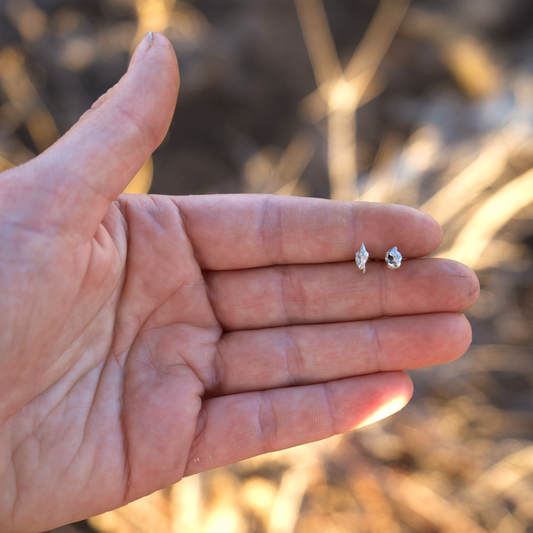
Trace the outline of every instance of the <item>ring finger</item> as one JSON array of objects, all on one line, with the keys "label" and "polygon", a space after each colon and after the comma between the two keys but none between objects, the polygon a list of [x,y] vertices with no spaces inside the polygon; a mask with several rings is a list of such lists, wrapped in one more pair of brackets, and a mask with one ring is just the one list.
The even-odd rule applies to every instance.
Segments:
[{"label": "ring finger", "polygon": [[427,315],[410,316],[337,324],[325,324],[310,326],[295,326],[252,331],[239,331],[223,335],[218,347],[215,366],[217,371],[217,386],[208,394],[218,395],[332,381],[349,377],[376,373],[411,369],[448,362],[457,358],[465,352],[471,341],[471,331],[469,323],[463,315],[451,313],[439,313]]},{"label": "ring finger", "polygon": [[450,260],[434,259],[407,260],[398,271],[389,271],[383,261],[368,264],[366,275],[360,274],[354,262],[307,265],[274,266],[254,269],[230,271],[213,271],[204,273],[212,306],[219,322],[226,331],[286,326],[299,324],[326,323],[365,320],[386,316],[412,315],[427,313],[463,311],[475,302],[479,289],[479,283],[474,273],[466,266]]}]

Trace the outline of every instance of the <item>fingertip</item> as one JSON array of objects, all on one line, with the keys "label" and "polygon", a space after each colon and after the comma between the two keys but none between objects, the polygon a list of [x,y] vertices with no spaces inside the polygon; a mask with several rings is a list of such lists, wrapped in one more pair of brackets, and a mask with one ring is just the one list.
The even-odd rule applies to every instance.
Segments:
[{"label": "fingertip", "polygon": [[145,84],[156,84],[163,97],[167,97],[174,106],[179,90],[180,81],[179,68],[176,55],[173,47],[168,38],[159,33],[152,33],[150,48],[137,66],[133,69],[134,73],[145,78]]},{"label": "fingertip", "polygon": [[399,374],[398,378],[401,383],[403,379],[403,387],[404,385],[403,393],[404,407],[410,401],[413,395],[414,391],[414,385],[412,380],[407,373],[403,371],[398,373]]},{"label": "fingertip", "polygon": [[357,235],[357,241],[373,241],[373,246],[369,251],[372,258],[382,258],[383,254],[394,245],[405,258],[417,258],[429,255],[439,248],[443,238],[442,229],[436,220],[426,213],[411,207],[395,204],[355,202],[355,211],[356,223],[361,229]]},{"label": "fingertip", "polygon": [[443,239],[443,230],[440,224],[430,215],[422,211],[418,210],[426,220],[426,222],[431,229],[429,233],[430,237],[430,241],[428,247],[435,251],[441,246]]},{"label": "fingertip", "polygon": [[159,33],[148,32],[138,45],[134,53],[127,73],[124,80],[129,87],[136,92],[138,98],[142,99],[144,94],[158,93],[158,98],[161,109],[166,111],[169,106],[175,107],[180,83],[179,69],[176,55],[173,46],[165,36]]},{"label": "fingertip", "polygon": [[372,386],[374,396],[370,406],[367,406],[367,415],[361,418],[353,429],[364,427],[388,417],[396,413],[405,407],[412,397],[414,388],[411,378],[404,372],[390,372],[377,374],[366,377],[372,381],[368,384]]},{"label": "fingertip", "polygon": [[337,400],[336,404],[345,406],[337,411],[339,420],[337,432],[342,433],[363,427],[388,417],[402,409],[411,399],[413,392],[413,384],[409,376],[401,371],[392,371],[390,372],[383,372],[332,382],[332,386]]},{"label": "fingertip", "polygon": [[418,237],[423,245],[423,247],[427,252],[423,255],[428,255],[436,251],[442,243],[443,237],[443,230],[439,223],[430,215],[418,209],[406,206],[402,206],[414,217],[416,222],[412,225],[418,229]]},{"label": "fingertip", "polygon": [[464,314],[460,313],[455,315],[457,321],[459,334],[458,336],[459,338],[457,350],[458,354],[456,358],[457,359],[466,353],[472,343],[473,337],[471,324]]},{"label": "fingertip", "polygon": [[469,308],[475,304],[479,296],[480,290],[480,285],[478,277],[471,268],[464,264],[450,259],[440,258],[439,261],[443,269],[443,276],[447,276],[453,279],[453,285],[455,296],[453,303],[454,307],[450,306],[450,310],[461,312]]},{"label": "fingertip", "polygon": [[173,46],[167,37],[160,33],[152,33],[152,43],[151,47],[159,53],[165,61],[169,61],[170,65],[174,68],[172,68],[173,74],[177,75],[177,80],[179,84],[179,69],[177,57]]},{"label": "fingertip", "polygon": [[[399,371],[395,372],[389,372],[384,375],[391,380],[390,386],[394,396],[388,402],[396,406],[398,411],[402,409],[408,404],[412,397],[414,392],[414,386],[411,378],[405,371]],[[391,411],[392,414],[397,411]]]},{"label": "fingertip", "polygon": [[441,315],[439,335],[437,339],[438,343],[434,350],[440,354],[439,360],[430,364],[439,364],[448,363],[457,360],[466,353],[472,342],[472,329],[469,321],[462,313],[448,313]]}]

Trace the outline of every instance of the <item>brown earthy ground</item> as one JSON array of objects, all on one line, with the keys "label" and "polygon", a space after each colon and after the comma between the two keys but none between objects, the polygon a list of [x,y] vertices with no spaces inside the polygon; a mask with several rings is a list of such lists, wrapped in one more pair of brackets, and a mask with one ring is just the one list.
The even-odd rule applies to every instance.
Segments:
[{"label": "brown earthy ground", "polygon": [[[383,533],[533,532],[533,173],[533,4],[528,0],[423,0],[411,3],[395,0],[363,0],[327,0],[324,14],[320,0],[198,0],[194,3],[169,0],[11,0],[0,3],[0,170],[25,161],[48,146],[124,73],[133,44],[149,29],[165,32],[174,43],[181,67],[182,87],[176,115],[168,138],[132,184],[130,191],[166,194],[261,192],[397,202],[424,208],[443,224],[446,239],[439,254],[466,262],[478,272],[482,287],[479,303],[467,313],[474,327],[474,344],[466,356],[454,364],[410,373],[415,383],[415,398],[400,414],[355,433],[200,474],[120,510],[56,531],[64,533],[93,529],[102,533],[212,532],[287,533],[340,532]],[[334,158],[340,151],[350,155],[345,161]],[[346,83],[338,83],[341,69]]]}]

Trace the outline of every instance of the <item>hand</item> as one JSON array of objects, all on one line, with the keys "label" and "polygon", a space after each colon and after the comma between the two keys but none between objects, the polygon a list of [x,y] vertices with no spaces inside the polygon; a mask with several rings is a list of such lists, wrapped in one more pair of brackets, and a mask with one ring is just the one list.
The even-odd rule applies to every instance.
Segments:
[{"label": "hand", "polygon": [[[118,195],[165,136],[173,112],[180,80],[172,47],[160,34],[142,41],[123,80],[90,110],[71,131],[40,157],[0,176],[0,530],[5,531],[40,531],[104,512],[178,481],[181,477],[263,453],[305,443],[368,424],[403,407],[411,396],[412,384],[403,370],[447,362],[461,355],[471,342],[470,326],[459,312],[476,301],[478,281],[467,267],[445,260],[417,259],[434,251],[440,243],[441,230],[431,218],[407,207],[266,196],[155,197]],[[364,277],[352,259],[362,240],[374,258],[381,258],[395,244],[407,259],[398,271],[387,271],[383,261],[370,263]]]}]

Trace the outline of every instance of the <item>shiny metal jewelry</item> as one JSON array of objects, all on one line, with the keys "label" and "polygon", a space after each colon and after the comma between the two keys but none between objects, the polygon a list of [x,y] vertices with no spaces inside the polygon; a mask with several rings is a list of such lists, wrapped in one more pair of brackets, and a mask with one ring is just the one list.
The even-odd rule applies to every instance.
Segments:
[{"label": "shiny metal jewelry", "polygon": [[363,274],[365,274],[366,270],[366,264],[369,258],[369,254],[366,249],[364,245],[364,243],[362,243],[360,250],[356,253],[355,258],[356,263],[359,269],[362,270]]},{"label": "shiny metal jewelry", "polygon": [[393,248],[386,253],[385,260],[388,268],[393,270],[397,269],[401,266],[402,260],[402,256],[395,245]]}]

